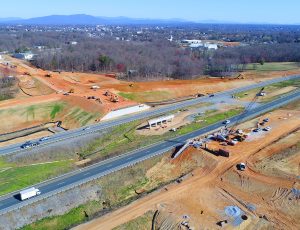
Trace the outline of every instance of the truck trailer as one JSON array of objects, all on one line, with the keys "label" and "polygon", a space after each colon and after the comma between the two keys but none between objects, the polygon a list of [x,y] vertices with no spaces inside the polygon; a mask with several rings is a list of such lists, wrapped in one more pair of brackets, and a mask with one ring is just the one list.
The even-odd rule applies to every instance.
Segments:
[{"label": "truck trailer", "polygon": [[40,190],[33,187],[28,189],[27,189],[20,192],[20,197],[22,201],[36,196],[41,194]]}]

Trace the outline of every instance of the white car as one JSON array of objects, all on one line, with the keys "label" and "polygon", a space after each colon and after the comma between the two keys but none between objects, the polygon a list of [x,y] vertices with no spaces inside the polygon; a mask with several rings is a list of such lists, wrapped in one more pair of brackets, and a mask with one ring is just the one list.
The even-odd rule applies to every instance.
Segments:
[{"label": "white car", "polygon": [[90,129],[92,127],[87,127],[83,129],[85,131]]},{"label": "white car", "polygon": [[262,130],[266,131],[270,131],[271,129],[271,127],[267,126],[269,127],[266,127]]},{"label": "white car", "polygon": [[44,141],[48,140],[50,137],[42,137],[40,140],[41,142]]},{"label": "white car", "polygon": [[230,123],[230,120],[227,120],[222,123],[226,125]]}]

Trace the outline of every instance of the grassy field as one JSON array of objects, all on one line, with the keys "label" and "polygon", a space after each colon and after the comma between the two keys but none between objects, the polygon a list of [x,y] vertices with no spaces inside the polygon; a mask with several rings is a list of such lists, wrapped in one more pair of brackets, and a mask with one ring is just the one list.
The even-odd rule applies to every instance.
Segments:
[{"label": "grassy field", "polygon": [[[290,86],[300,88],[300,80],[298,79],[294,80],[287,80],[289,81],[280,82],[269,85],[264,88],[264,90],[267,94],[267,96],[265,96],[261,102],[267,102],[275,99],[280,95],[272,97],[268,97],[268,94],[270,94],[279,90]],[[240,98],[248,98],[252,99],[260,90],[262,88],[256,88],[254,89],[253,89],[235,94],[235,97]]]},{"label": "grassy field", "polygon": [[[63,127],[70,128],[74,128],[83,126],[93,122],[102,115],[99,113],[91,113],[86,111],[81,108],[72,106],[65,102],[57,101],[59,102],[43,103],[27,106],[16,106],[8,109],[4,109],[0,110],[0,120],[6,120],[6,122],[0,124],[0,129],[3,133],[5,132],[9,132],[12,130],[17,130],[21,128],[28,127],[38,124],[59,120],[63,121]],[[10,120],[5,118],[10,117]]]},{"label": "grassy field", "polygon": [[265,63],[262,65],[258,63],[249,64],[246,66],[246,70],[254,70],[259,72],[264,71],[286,71],[298,69],[300,68],[300,64],[299,63],[291,62],[273,62],[269,63]]},{"label": "grassy field", "polygon": [[50,163],[24,166],[19,166],[15,164],[10,163],[6,163],[4,160],[0,160],[0,196],[23,188],[40,182],[64,173],[72,169],[72,161],[62,161]]},{"label": "grassy field", "polygon": [[[204,116],[202,116],[196,117],[196,123],[189,124],[178,130],[178,134],[181,135],[186,134],[192,132],[196,130],[215,123],[219,121],[224,120],[233,116],[237,115],[243,111],[243,108],[239,108],[237,109],[232,109],[228,111],[224,112],[220,112],[222,113],[213,110],[211,111],[207,111]],[[197,121],[202,120],[199,122]]]},{"label": "grassy field", "polygon": [[130,100],[136,101],[139,102],[152,102],[166,100],[174,98],[173,95],[166,91],[153,91],[149,92],[136,92],[132,93],[128,92],[129,93],[121,92],[120,91],[119,95]]}]

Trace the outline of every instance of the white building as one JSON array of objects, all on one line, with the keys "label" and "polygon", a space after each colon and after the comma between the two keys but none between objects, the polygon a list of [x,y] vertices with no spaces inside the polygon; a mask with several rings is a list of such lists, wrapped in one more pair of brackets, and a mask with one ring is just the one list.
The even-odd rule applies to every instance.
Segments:
[{"label": "white building", "polygon": [[202,40],[198,40],[194,39],[190,40],[184,39],[186,40],[182,40],[181,43],[184,44],[190,44],[188,45],[195,44],[201,44],[202,42]]},{"label": "white building", "polygon": [[29,60],[32,60],[34,56],[34,54],[29,52],[27,53],[16,53],[12,56],[19,59]]},{"label": "white building", "polygon": [[217,44],[209,43],[204,43],[204,47],[208,49],[212,49],[217,50],[218,49],[218,45]]},{"label": "white building", "polygon": [[2,55],[0,53],[0,61],[2,59]]},{"label": "white building", "polygon": [[181,44],[187,46],[191,48],[201,48],[212,49],[217,50],[218,48],[218,44],[209,42],[207,42],[200,40],[192,39],[194,40],[183,40],[182,39]]}]

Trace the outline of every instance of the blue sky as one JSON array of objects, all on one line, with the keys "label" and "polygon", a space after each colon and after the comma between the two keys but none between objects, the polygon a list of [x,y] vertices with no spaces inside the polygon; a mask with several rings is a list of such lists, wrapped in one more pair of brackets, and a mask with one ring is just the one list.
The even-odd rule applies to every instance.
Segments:
[{"label": "blue sky", "polygon": [[300,0],[206,0],[4,0],[1,1],[0,14],[0,18],[9,17],[18,17],[27,18],[57,14],[88,14],[98,16],[125,16],[137,18],[179,18],[196,21],[207,20],[214,20],[231,21],[243,23],[250,22],[265,22],[270,23],[293,24],[295,23],[300,24]]}]

